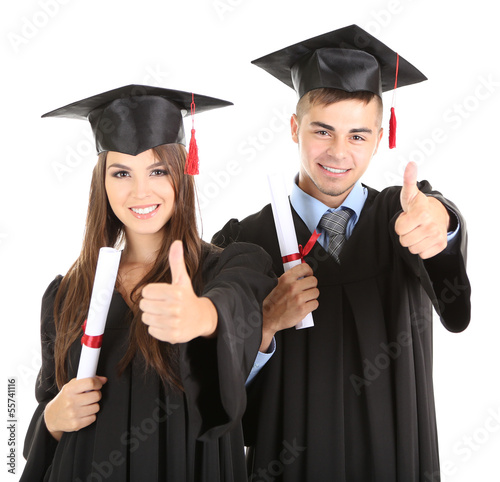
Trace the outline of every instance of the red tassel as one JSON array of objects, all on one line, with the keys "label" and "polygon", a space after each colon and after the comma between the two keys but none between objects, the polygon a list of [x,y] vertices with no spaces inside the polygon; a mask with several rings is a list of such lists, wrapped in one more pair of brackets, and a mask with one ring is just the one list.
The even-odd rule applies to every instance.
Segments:
[{"label": "red tassel", "polygon": [[195,175],[199,174],[199,163],[198,148],[195,136],[194,121],[195,110],[194,93],[192,93],[191,112],[192,123],[191,136],[188,154],[185,165],[184,174]]},{"label": "red tassel", "polygon": [[191,175],[195,175],[199,174],[199,163],[198,148],[195,136],[195,130],[194,127],[191,131],[191,136],[188,155],[186,161],[184,173]]},{"label": "red tassel", "polygon": [[389,123],[389,148],[392,149],[396,147],[396,128],[397,124],[394,107],[391,107],[391,115]]},{"label": "red tassel", "polygon": [[397,54],[396,71],[395,76],[395,80],[393,96],[393,100],[391,110],[391,115],[389,123],[389,148],[392,149],[396,147],[396,128],[397,124],[394,105],[395,105],[395,97],[396,93],[398,76],[399,64],[399,54]]}]

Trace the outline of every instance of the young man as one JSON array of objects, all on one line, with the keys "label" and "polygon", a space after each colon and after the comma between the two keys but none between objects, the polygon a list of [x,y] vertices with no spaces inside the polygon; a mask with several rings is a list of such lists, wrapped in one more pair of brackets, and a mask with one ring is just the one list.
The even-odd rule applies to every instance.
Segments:
[{"label": "young man", "polygon": [[[297,90],[300,99],[291,121],[292,140],[298,144],[300,169],[290,197],[298,243],[305,247],[315,229],[320,235],[304,262],[283,275],[283,266],[270,206],[240,222],[232,218],[214,238],[216,245],[242,240],[258,244],[271,254],[279,282],[264,302],[264,324],[261,351],[267,351],[275,337],[276,353],[250,384],[246,421],[246,443],[250,446],[248,458],[249,480],[381,482],[439,481],[439,464],[432,381],[432,304],[447,329],[456,333],[466,328],[470,318],[470,287],[465,270],[466,226],[456,207],[432,189],[427,182],[417,183],[416,165],[410,163],[405,172],[403,187],[390,187],[379,193],[359,182],[383,138],[381,93],[394,87],[397,69],[399,87],[426,79],[417,69],[355,25],[299,43],[254,62]],[[314,327],[298,330],[292,327],[313,310]]]}]

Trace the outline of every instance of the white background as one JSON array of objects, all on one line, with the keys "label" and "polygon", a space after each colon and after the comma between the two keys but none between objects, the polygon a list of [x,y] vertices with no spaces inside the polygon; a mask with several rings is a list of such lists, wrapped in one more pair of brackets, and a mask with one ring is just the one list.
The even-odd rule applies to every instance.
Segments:
[{"label": "white background", "polygon": [[[419,179],[426,179],[458,205],[469,223],[469,272],[473,289],[473,314],[470,327],[462,334],[449,334],[439,323],[435,323],[434,376],[443,479],[451,482],[500,481],[500,432],[498,274],[497,196],[500,80],[498,24],[490,1],[393,0],[341,2],[246,0],[168,1],[24,0],[5,4],[1,16],[2,98],[0,116],[2,138],[0,244],[2,354],[2,384],[7,392],[7,377],[17,377],[18,472],[22,467],[21,445],[35,405],[34,384],[39,365],[39,315],[41,295],[56,274],[65,273],[80,251],[91,171],[96,159],[88,123],[72,120],[40,119],[41,114],[74,101],[130,83],[158,85],[232,100],[235,106],[195,117],[202,167],[198,182],[203,221],[203,238],[208,240],[231,217],[243,218],[269,202],[265,174],[270,170],[283,170],[290,182],[298,164],[295,145],[290,140],[288,122],[296,101],[294,92],[249,62],[255,58],[310,37],[356,22],[418,67],[430,81],[401,89],[397,95],[398,149],[388,151],[386,139],[365,176],[365,182],[378,189],[400,182],[402,170],[409,159],[419,162]],[[0,468],[1,480],[17,480],[18,475],[7,477],[7,423],[2,423],[0,446],[5,451]],[[386,97],[385,127],[392,97]],[[4,394],[3,418],[7,418],[7,402]]]}]

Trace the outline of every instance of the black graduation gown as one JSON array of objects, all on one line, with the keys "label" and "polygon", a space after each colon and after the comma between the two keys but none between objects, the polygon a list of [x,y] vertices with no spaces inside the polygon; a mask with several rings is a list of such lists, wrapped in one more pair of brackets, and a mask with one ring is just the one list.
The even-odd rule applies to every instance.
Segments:
[{"label": "black graduation gown", "polygon": [[[300,330],[288,329],[276,334],[277,348],[275,354],[250,385],[248,407],[244,420],[245,442],[249,446],[248,473],[251,481],[319,482],[323,481],[382,482],[439,481],[439,465],[432,377],[432,301],[445,327],[452,332],[464,331],[470,320],[470,287],[465,270],[466,233],[464,220],[460,218],[461,227],[459,245],[454,254],[440,254],[425,262],[401,246],[394,230],[395,221],[401,212],[400,188],[394,187],[380,192],[371,189],[357,225],[341,251],[339,266],[317,242],[306,258],[319,282],[319,308],[313,312],[314,327]],[[232,220],[212,239],[215,244],[226,245],[233,241],[246,241],[261,245],[273,257],[273,267],[277,275],[284,273],[270,205],[242,221]],[[293,212],[298,243],[305,246],[311,234],[297,214]],[[436,192],[434,196],[458,213],[458,209]],[[431,194],[431,186],[426,181],[418,186],[424,193]]]},{"label": "black graduation gown", "polygon": [[[58,444],[45,427],[43,415],[45,406],[55,395],[53,346],[55,334],[53,315],[54,299],[62,277],[57,277],[48,288],[42,301],[42,366],[37,380],[36,395],[39,404],[27,433],[24,454],[28,460],[21,481],[95,482],[100,481],[134,482],[171,481],[243,481],[246,477],[241,417],[246,406],[245,380],[253,364],[261,340],[261,301],[277,283],[273,275],[269,276],[271,261],[261,248],[246,243],[223,250],[215,248],[206,256],[203,267],[204,295],[212,300],[218,312],[218,330],[216,339],[199,338],[179,346],[181,376],[185,393],[164,387],[156,373],[146,372],[138,356],[121,377],[117,375],[117,365],[126,351],[131,317],[131,311],[117,290],[113,295],[104,335],[97,373],[109,378],[102,390],[102,398],[96,422],[76,432],[64,433]],[[81,345],[78,339],[70,349],[70,379],[76,375]]]}]

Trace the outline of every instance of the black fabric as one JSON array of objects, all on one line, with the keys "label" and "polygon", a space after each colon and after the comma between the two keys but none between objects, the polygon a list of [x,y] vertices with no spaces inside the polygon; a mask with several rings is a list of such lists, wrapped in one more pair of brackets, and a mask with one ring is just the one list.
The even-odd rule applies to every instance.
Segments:
[{"label": "black fabric", "polygon": [[169,101],[161,97],[149,96],[142,96],[116,100],[102,108],[97,108],[90,113],[88,118],[95,136],[97,152],[110,151],[120,152],[131,155],[135,155],[162,144],[178,143],[186,145],[182,116],[179,108]]},{"label": "black fabric", "polygon": [[399,67],[397,68],[398,57],[397,53],[357,25],[351,25],[297,43],[257,59],[252,62],[296,91],[299,97],[314,89],[321,88],[334,88],[349,92],[368,91],[380,96],[384,92],[394,89],[396,74],[398,70],[398,87],[414,84],[427,79],[420,71],[399,55]]},{"label": "black fabric", "polygon": [[[134,156],[159,145],[175,143],[186,144],[184,133],[183,116],[191,114],[192,93],[158,87],[133,84],[108,91],[78,101],[44,114],[42,117],[62,117],[89,120],[96,142],[97,153],[108,151],[115,151]],[[213,109],[233,105],[230,102],[202,95],[194,94],[195,112],[200,113]]]},{"label": "black fabric", "polygon": [[[103,388],[97,422],[76,432],[64,433],[58,444],[44,426],[43,412],[46,405],[57,393],[54,377],[53,343],[55,336],[52,305],[61,280],[58,276],[45,292],[42,305],[42,367],[37,381],[36,394],[39,404],[27,433],[24,452],[27,462],[21,481],[94,481],[101,480],[121,482],[166,481],[241,481],[245,479],[245,467],[241,418],[246,406],[245,380],[253,364],[261,340],[261,302],[277,281],[269,274],[271,262],[261,248],[247,244],[233,246],[222,251],[214,247],[206,256],[203,269],[204,287],[202,294],[212,300],[218,312],[218,330],[216,339],[199,338],[180,346],[181,375],[185,393],[165,387],[155,373],[147,370],[138,356],[121,377],[117,373],[117,365],[124,355],[128,341],[131,311],[119,293],[115,290],[109,311],[97,373],[109,378]],[[70,377],[75,377],[81,346],[78,339],[70,349]]]},{"label": "black fabric", "polygon": [[[465,270],[466,234],[465,221],[461,218],[460,239],[455,253],[441,254],[425,262],[401,246],[393,226],[401,211],[400,188],[393,187],[380,192],[371,189],[357,225],[342,249],[339,266],[317,242],[306,259],[318,280],[319,308],[313,312],[314,327],[300,330],[290,329],[276,333],[277,351],[250,385],[248,407],[244,419],[245,442],[249,446],[248,473],[253,482],[268,480],[292,482],[388,482],[439,481],[439,463],[432,379],[432,301],[445,327],[452,332],[464,331],[470,320],[470,287]],[[235,241],[249,241],[260,245],[273,257],[273,270],[281,276],[283,269],[270,205],[242,221],[232,220],[212,239],[215,244],[226,245]],[[305,246],[311,234],[301,219],[293,212],[298,243]],[[458,209],[424,182],[418,185],[424,193],[433,195],[458,214]]]}]

